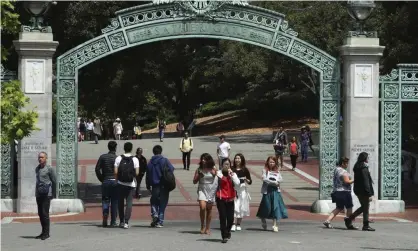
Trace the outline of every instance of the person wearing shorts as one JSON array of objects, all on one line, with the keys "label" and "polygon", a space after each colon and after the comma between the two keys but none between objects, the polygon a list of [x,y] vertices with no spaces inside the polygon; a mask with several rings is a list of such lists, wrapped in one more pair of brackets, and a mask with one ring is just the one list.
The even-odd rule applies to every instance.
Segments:
[{"label": "person wearing shorts", "polygon": [[[347,170],[349,159],[344,157],[338,161],[336,169],[334,170],[333,183],[333,191],[331,195],[332,199],[332,202],[336,203],[336,207],[331,213],[325,222],[323,222],[326,228],[332,228],[331,221],[342,211],[346,208],[346,218],[348,218],[352,213],[353,204],[351,192],[351,187],[353,182],[354,182]],[[352,224],[349,229],[357,229]]]}]

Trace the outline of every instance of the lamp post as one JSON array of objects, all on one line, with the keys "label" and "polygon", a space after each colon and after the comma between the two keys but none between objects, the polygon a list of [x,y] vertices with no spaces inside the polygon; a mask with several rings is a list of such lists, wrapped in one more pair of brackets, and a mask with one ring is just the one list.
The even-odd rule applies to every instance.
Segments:
[{"label": "lamp post", "polygon": [[358,36],[373,37],[377,37],[377,32],[373,31],[374,32],[370,32],[364,31],[364,23],[369,17],[371,13],[375,7],[375,4],[373,0],[372,1],[362,0],[349,0],[347,3],[347,9],[349,14],[357,23],[357,30],[355,31],[351,31],[349,32],[349,36]]},{"label": "lamp post", "polygon": [[23,3],[26,10],[31,16],[30,22],[33,24],[30,26],[23,25],[22,28],[23,31],[30,32],[36,31],[43,32],[52,32],[51,27],[49,26],[44,26],[44,22],[43,17],[48,11],[51,5],[55,5],[58,3],[54,1],[27,1]]}]

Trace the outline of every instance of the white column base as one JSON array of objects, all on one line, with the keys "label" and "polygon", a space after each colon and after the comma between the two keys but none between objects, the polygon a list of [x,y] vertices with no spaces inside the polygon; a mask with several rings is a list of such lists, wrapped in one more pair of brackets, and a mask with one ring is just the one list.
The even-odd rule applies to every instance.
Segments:
[{"label": "white column base", "polygon": [[[373,214],[398,213],[402,213],[405,212],[405,204],[403,200],[375,200],[370,203],[370,213]],[[311,212],[316,213],[328,214],[336,208],[336,204],[329,200],[316,200],[311,207]],[[353,211],[360,207],[357,197],[353,197],[353,205],[354,203]]]},{"label": "white column base", "polygon": [[80,213],[85,212],[85,208],[84,203],[81,199],[53,199],[51,202],[51,206],[50,211],[51,213],[74,212]]},{"label": "white column base", "polygon": [[[26,199],[27,200],[16,199],[18,200],[10,199],[1,199],[1,212],[6,212],[29,213],[37,213],[37,207],[36,200]],[[51,202],[50,213],[56,213],[71,212],[78,213],[85,212],[85,207],[83,201],[80,199],[53,199]]]},{"label": "white column base", "polygon": [[15,203],[14,199],[1,199],[0,206],[1,208],[1,212],[14,212],[15,210]]}]

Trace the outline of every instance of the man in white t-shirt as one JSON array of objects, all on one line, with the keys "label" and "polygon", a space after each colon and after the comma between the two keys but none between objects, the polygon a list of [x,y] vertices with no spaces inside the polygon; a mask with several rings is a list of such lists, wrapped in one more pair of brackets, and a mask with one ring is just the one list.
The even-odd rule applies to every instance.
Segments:
[{"label": "man in white t-shirt", "polygon": [[229,143],[225,141],[225,136],[223,135],[219,136],[220,142],[217,147],[217,153],[219,161],[219,168],[223,167],[222,166],[223,159],[225,159],[229,157],[229,153],[231,148]]},{"label": "man in white t-shirt", "polygon": [[[126,142],[124,145],[124,149],[125,153],[115,159],[114,169],[115,177],[118,183],[119,193],[119,209],[120,227],[123,228],[128,229],[129,227],[128,223],[131,215],[132,209],[133,191],[136,187],[136,177],[139,173],[139,161],[136,157],[132,155],[133,146],[131,142]],[[126,201],[126,209],[124,210],[125,199]]]},{"label": "man in white t-shirt", "polygon": [[87,137],[88,137],[87,139],[88,141],[93,139],[92,138],[94,128],[94,124],[91,119],[89,119],[86,125]]}]

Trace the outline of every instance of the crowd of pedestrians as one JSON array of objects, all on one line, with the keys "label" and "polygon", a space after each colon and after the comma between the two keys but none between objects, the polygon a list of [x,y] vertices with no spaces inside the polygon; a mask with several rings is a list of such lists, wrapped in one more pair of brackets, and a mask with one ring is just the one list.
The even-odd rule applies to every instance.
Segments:
[{"label": "crowd of pedestrians", "polygon": [[[132,211],[133,198],[141,198],[140,187],[144,176],[147,190],[152,194],[150,199],[151,215],[151,227],[160,228],[164,226],[165,211],[168,204],[170,192],[175,188],[174,168],[170,161],[162,155],[164,149],[159,145],[155,145],[152,150],[154,156],[148,161],[143,155],[143,149],[139,147],[133,155],[133,143],[125,142],[123,148],[124,154],[117,156],[117,141],[108,141],[108,152],[100,156],[95,167],[96,176],[102,184],[102,205],[103,227],[117,227],[128,229]],[[197,194],[200,211],[200,234],[211,234],[212,209],[215,203],[218,210],[222,240],[225,244],[231,237],[231,232],[242,231],[241,226],[244,218],[250,216],[250,206],[251,196],[247,189],[253,182],[243,154],[237,153],[231,161],[230,156],[231,145],[227,142],[225,136],[221,134],[217,148],[218,167],[210,154],[204,152],[200,157],[199,164],[193,176],[193,184],[197,184]],[[336,203],[336,207],[323,224],[328,228],[333,228],[331,221],[346,208],[345,226],[349,229],[358,229],[353,223],[354,219],[363,213],[363,231],[376,231],[370,227],[369,206],[374,197],[373,184],[368,167],[368,153],[361,152],[354,166],[354,179],[347,170],[349,158],[342,158],[338,161],[334,172],[333,183],[332,202]],[[272,220],[272,232],[278,232],[278,221],[289,217],[281,193],[281,184],[283,180],[281,173],[283,151],[278,150],[277,145],[287,145],[287,135],[281,127],[275,138],[275,156],[268,157],[262,170],[262,184],[261,188],[262,198],[256,216],[261,219],[262,229],[267,230],[267,219]],[[54,169],[46,164],[48,156],[44,151],[38,154],[39,164],[36,168],[36,198],[42,231],[36,238],[44,240],[49,238],[50,231],[49,210],[56,180]],[[180,142],[179,148],[182,153],[183,169],[190,170],[190,156],[194,146],[191,138],[186,131]],[[289,145],[291,161],[294,170],[299,148],[294,136]],[[351,193],[353,183],[355,195],[359,198],[361,206],[353,213],[353,201]],[[302,129],[301,139],[311,136],[304,136],[308,130]],[[119,214],[119,223],[116,221]]]}]

